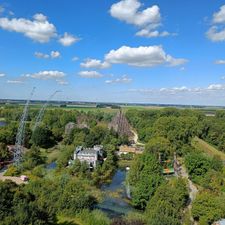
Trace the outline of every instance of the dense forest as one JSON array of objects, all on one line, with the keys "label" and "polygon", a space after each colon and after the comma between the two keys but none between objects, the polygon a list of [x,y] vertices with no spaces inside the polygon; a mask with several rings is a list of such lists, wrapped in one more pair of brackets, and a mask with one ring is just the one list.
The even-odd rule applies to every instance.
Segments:
[{"label": "dense forest", "polygon": [[[72,219],[70,224],[99,225],[140,225],[144,224],[155,225],[192,225],[194,219],[201,225],[208,225],[220,219],[225,217],[225,170],[223,162],[219,157],[207,154],[193,144],[193,139],[197,137],[212,145],[221,152],[225,152],[225,110],[216,111],[215,116],[207,116],[199,110],[193,110],[169,108],[159,109],[129,109],[124,112],[131,126],[138,133],[139,141],[146,146],[142,154],[126,157],[125,162],[129,161],[130,170],[127,174],[126,183],[130,185],[131,197],[129,203],[136,211],[117,218],[109,218],[105,213],[95,208],[95,204],[102,201],[101,185],[110,182],[113,175],[124,159],[116,154],[120,145],[127,145],[131,144],[128,137],[118,135],[113,129],[109,129],[108,125],[114,116],[115,111],[104,112],[100,109],[95,111],[85,111],[58,109],[47,109],[42,122],[39,127],[32,131],[39,110],[31,107],[26,125],[25,148],[22,162],[19,168],[11,165],[5,174],[16,176],[23,174],[29,175],[30,180],[28,184],[18,185],[10,181],[0,181],[0,220],[2,225],[20,224],[63,224],[63,218]],[[0,162],[12,160],[12,153],[7,150],[7,145],[14,145],[19,121],[22,110],[15,107],[5,106],[0,109],[0,118],[4,118],[8,125],[0,128]],[[100,144],[104,146],[104,162],[91,171],[86,164],[76,160],[72,166],[68,166],[68,161],[70,160],[76,146],[92,147]],[[192,201],[192,209],[188,207],[190,200],[188,184],[188,179],[180,176],[165,176],[162,172],[162,165],[159,160],[159,156],[164,160],[173,160],[175,153],[182,166],[186,168],[190,180],[197,187],[198,191],[196,198]],[[49,171],[45,167],[52,162],[56,162],[56,169]],[[75,125],[65,132],[66,125],[71,122]]]},{"label": "dense forest", "polygon": [[196,110],[190,110],[186,109],[180,110],[173,108],[167,108],[163,110],[130,110],[126,113],[129,120],[133,127],[137,129],[139,136],[140,140],[146,143],[152,138],[159,136],[168,139],[178,153],[182,155],[182,149],[186,143],[188,145],[194,136],[197,136],[205,140],[211,144],[215,146],[221,151],[225,152],[224,146],[225,144],[225,138],[224,134],[225,126],[225,111],[222,110],[216,111],[215,116],[206,116],[203,112]]}]

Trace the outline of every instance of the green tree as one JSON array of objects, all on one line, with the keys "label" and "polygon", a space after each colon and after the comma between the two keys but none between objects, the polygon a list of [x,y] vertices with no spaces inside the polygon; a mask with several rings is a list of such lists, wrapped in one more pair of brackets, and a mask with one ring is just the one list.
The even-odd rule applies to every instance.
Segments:
[{"label": "green tree", "polygon": [[161,166],[159,165],[157,157],[150,153],[144,153],[136,158],[131,166],[131,168],[128,175],[128,181],[130,185],[131,189],[132,203],[135,207],[141,209],[145,209],[147,203],[151,198],[154,194],[158,186],[162,183],[163,179],[162,175],[161,174]]},{"label": "green tree", "polygon": [[161,185],[157,190],[152,198],[148,203],[145,213],[147,220],[149,225],[180,225],[182,216],[183,210],[187,203],[188,197],[188,193],[186,181],[180,178],[178,179],[174,179],[167,182]]},{"label": "green tree", "polygon": [[0,181],[0,221],[1,221],[6,217],[12,215],[13,211],[13,200],[15,192],[16,192],[17,186],[14,182],[10,181],[4,181],[6,182]]},{"label": "green tree", "polygon": [[56,224],[56,216],[55,211],[50,208],[43,199],[40,200],[36,198],[36,196],[26,191],[23,186],[19,186],[14,183],[10,181],[2,182],[0,180],[0,219],[2,225],[20,225],[22,224],[27,225],[31,224],[50,225]]},{"label": "green tree", "polygon": [[42,156],[39,148],[35,146],[32,146],[30,150],[26,150],[28,151],[24,154],[23,158],[23,162],[22,164],[24,169],[32,169],[37,166],[44,163],[45,162],[45,158]]},{"label": "green tree", "polygon": [[0,162],[3,161],[10,160],[12,158],[12,154],[8,151],[6,144],[2,143],[0,143]]},{"label": "green tree", "polygon": [[210,159],[204,155],[200,153],[189,153],[185,158],[185,165],[188,171],[188,173],[192,180],[198,183],[202,176],[203,176],[209,171],[211,167],[210,163]]},{"label": "green tree", "polygon": [[89,196],[88,192],[82,183],[75,180],[76,181],[72,180],[67,183],[60,199],[59,202],[60,209],[67,214],[72,215],[75,213],[80,212],[82,209],[89,208],[95,203],[94,199],[90,194]]},{"label": "green tree", "polygon": [[61,146],[63,147],[59,150],[61,151],[57,159],[57,167],[60,168],[65,168],[68,164],[68,162],[71,158],[72,160],[72,158],[75,148],[74,146],[69,146],[69,145],[67,146]]},{"label": "green tree", "polygon": [[52,133],[48,128],[44,127],[37,127],[33,133],[31,137],[31,140],[34,145],[44,148],[48,148],[53,146],[55,143],[54,137]]},{"label": "green tree", "polygon": [[147,151],[154,154],[158,157],[159,157],[159,153],[163,158],[167,158],[173,156],[173,153],[174,151],[171,145],[169,140],[163,137],[155,137],[151,139],[150,139],[148,143],[145,146],[145,151]]},{"label": "green tree", "polygon": [[212,193],[208,192],[203,192],[199,194],[198,194],[194,202],[193,201],[192,212],[193,218],[198,221],[200,225],[209,225],[218,220],[221,218],[224,218],[225,214],[225,207],[224,203],[225,199],[224,196],[218,196]]}]

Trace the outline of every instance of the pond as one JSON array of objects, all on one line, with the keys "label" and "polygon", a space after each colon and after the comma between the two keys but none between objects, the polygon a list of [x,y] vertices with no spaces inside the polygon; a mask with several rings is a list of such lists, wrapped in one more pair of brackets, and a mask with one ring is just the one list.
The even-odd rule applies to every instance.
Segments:
[{"label": "pond", "polygon": [[3,127],[7,125],[7,122],[3,121],[0,121],[0,127]]},{"label": "pond", "polygon": [[57,165],[56,162],[52,162],[46,166],[46,169],[49,170],[55,169]]},{"label": "pond", "polygon": [[126,180],[126,171],[124,170],[118,169],[114,176],[113,175],[112,182],[108,185],[103,185],[101,189],[101,190],[105,192],[105,197],[103,202],[98,204],[96,207],[106,213],[110,218],[121,216],[126,214],[131,211],[135,211],[132,207],[128,202],[126,191],[125,178]]}]

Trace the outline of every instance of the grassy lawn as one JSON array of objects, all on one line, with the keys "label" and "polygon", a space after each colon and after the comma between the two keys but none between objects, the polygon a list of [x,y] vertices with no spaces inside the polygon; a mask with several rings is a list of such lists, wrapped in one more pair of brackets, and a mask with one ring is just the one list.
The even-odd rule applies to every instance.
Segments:
[{"label": "grassy lawn", "polygon": [[203,140],[197,137],[195,137],[192,142],[192,146],[200,150],[205,152],[206,153],[211,156],[219,156],[224,162],[225,160],[225,153],[222,152],[218,150],[214,147]]},{"label": "grassy lawn", "polygon": [[57,160],[60,153],[60,150],[59,149],[56,149],[52,150],[53,151],[47,153],[47,162],[49,163],[53,162]]},{"label": "grassy lawn", "polygon": [[58,148],[54,148],[46,150],[46,149],[41,148],[40,150],[42,154],[42,156],[46,157],[47,158],[47,162],[48,164],[53,162],[57,160],[59,156],[60,152],[60,149]]}]

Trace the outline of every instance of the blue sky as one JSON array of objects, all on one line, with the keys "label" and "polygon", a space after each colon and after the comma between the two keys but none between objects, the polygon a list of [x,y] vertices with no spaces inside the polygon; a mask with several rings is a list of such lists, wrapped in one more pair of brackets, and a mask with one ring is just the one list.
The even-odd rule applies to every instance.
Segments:
[{"label": "blue sky", "polygon": [[16,0],[12,1],[0,1],[0,98],[26,99],[33,86],[37,86],[34,99],[46,99],[56,90],[62,90],[54,98],[59,100],[121,102],[187,104],[216,105],[225,105],[225,1],[215,0],[194,1],[174,0],[169,1],[161,0],[75,0],[39,1]]}]

